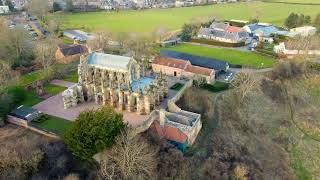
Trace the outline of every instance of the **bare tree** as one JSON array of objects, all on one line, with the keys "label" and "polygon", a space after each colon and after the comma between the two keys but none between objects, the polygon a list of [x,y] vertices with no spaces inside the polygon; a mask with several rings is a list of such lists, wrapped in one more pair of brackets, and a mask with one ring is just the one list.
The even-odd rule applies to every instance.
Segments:
[{"label": "bare tree", "polygon": [[244,70],[244,71],[237,73],[235,79],[230,84],[237,89],[235,89],[240,99],[240,102],[243,102],[249,93],[251,92],[259,89],[260,80],[258,75],[253,73],[248,70]]},{"label": "bare tree", "polygon": [[0,70],[1,68],[0,75],[0,89],[7,86],[13,82],[19,82],[17,81],[18,77],[18,74],[11,70],[11,68],[7,63],[0,61]]},{"label": "bare tree", "polygon": [[150,179],[154,177],[155,170],[157,165],[157,159],[156,155],[157,151],[148,144],[141,139],[137,137],[131,137],[130,135],[122,134],[118,137],[117,143],[111,149],[104,152],[102,156],[100,171],[100,175],[101,179]]},{"label": "bare tree", "polygon": [[111,34],[106,31],[97,31],[99,32],[95,32],[95,34],[94,39],[90,40],[89,40],[87,44],[92,51],[104,51],[108,46],[111,40]]},{"label": "bare tree", "polygon": [[27,10],[32,14],[40,18],[41,20],[41,21],[45,22],[45,17],[49,11],[50,10],[49,5],[49,4],[48,0],[32,0],[28,3],[27,8]]},{"label": "bare tree", "polygon": [[55,64],[55,53],[57,49],[59,42],[59,40],[53,37],[49,38],[47,38],[37,43],[35,49],[36,61],[40,63],[42,65],[44,72],[49,73],[50,69],[53,64]]},{"label": "bare tree", "polygon": [[165,27],[159,27],[155,29],[154,33],[156,37],[156,41],[159,41],[160,42],[165,40],[167,35],[169,34],[169,29]]}]

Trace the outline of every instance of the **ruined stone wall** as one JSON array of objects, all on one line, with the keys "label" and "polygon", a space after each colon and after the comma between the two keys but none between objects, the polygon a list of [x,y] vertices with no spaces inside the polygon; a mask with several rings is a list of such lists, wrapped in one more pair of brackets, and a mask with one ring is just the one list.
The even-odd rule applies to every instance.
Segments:
[{"label": "ruined stone wall", "polygon": [[181,111],[181,107],[180,109],[176,104],[176,103],[182,96],[185,90],[191,87],[193,83],[192,80],[190,80],[186,82],[183,87],[173,98],[168,101],[168,108],[170,112],[179,112]]}]

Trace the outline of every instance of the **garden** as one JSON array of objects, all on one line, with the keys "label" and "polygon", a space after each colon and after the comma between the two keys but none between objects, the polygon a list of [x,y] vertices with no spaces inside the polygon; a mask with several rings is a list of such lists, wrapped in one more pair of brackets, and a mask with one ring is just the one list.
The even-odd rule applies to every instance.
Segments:
[{"label": "garden", "polygon": [[44,115],[39,118],[28,123],[32,126],[38,128],[47,132],[53,133],[58,135],[61,137],[63,137],[64,133],[69,129],[71,128],[73,122],[60,118],[53,116],[48,115]]}]

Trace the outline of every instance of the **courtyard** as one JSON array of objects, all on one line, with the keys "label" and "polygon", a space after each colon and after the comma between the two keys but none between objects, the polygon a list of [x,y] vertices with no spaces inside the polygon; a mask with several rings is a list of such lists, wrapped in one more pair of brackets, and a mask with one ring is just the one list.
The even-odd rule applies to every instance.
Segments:
[{"label": "courtyard", "polygon": [[[102,106],[94,102],[86,102],[78,104],[76,107],[72,107],[68,109],[64,109],[62,97],[62,93],[60,93],[47,99],[33,106],[36,109],[48,115],[56,117],[65,119],[71,121],[75,121],[80,113],[85,111],[98,109]],[[134,112],[122,111],[115,109],[116,111],[123,114],[123,118],[125,122],[126,122],[133,127],[136,127],[144,122],[145,119],[147,119],[148,115],[140,115]],[[168,100],[174,96],[178,91],[169,89],[168,97],[163,100],[158,108],[156,109],[161,108],[166,109]],[[74,83],[61,80],[53,80],[50,84],[59,85],[65,87],[71,87]],[[169,88],[178,82],[184,85],[185,81],[177,78],[171,78],[167,77],[168,83]]]}]

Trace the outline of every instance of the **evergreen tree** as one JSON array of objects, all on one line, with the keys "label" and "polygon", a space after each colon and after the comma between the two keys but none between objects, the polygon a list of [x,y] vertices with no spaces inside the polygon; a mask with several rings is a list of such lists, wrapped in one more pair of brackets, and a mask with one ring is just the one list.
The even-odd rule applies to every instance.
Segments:
[{"label": "evergreen tree", "polygon": [[55,2],[53,4],[53,12],[60,11],[62,10],[59,3]]},{"label": "evergreen tree", "polygon": [[103,108],[93,111],[82,112],[74,123],[71,129],[66,132],[65,135],[64,140],[73,153],[75,155],[82,159],[86,160],[91,158],[95,154],[102,151],[106,148],[111,147],[115,142],[116,137],[121,131],[125,129],[126,125],[123,121],[123,115],[117,113],[110,107],[103,107]]},{"label": "evergreen tree", "polygon": [[11,0],[6,0],[5,2],[6,3],[4,4],[8,6],[10,11],[13,12],[14,10],[14,6]]}]

